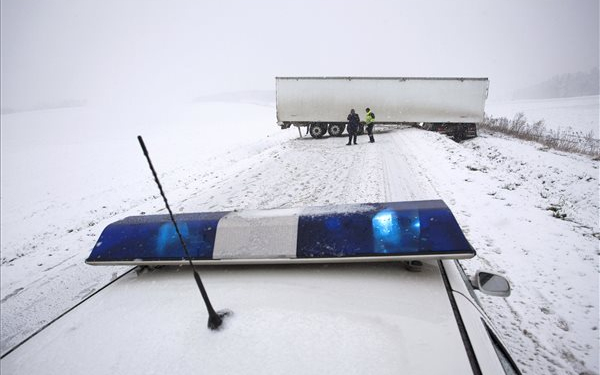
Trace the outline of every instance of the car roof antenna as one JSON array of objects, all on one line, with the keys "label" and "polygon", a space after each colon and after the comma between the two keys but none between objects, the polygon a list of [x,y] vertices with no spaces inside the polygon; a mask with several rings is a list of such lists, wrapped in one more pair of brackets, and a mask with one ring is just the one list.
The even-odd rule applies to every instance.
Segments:
[{"label": "car roof antenna", "polygon": [[206,306],[209,315],[208,324],[208,328],[212,330],[217,330],[222,326],[223,320],[225,317],[232,314],[232,312],[228,310],[223,310],[216,312],[212,306],[207,293],[204,287],[200,277],[192,261],[191,257],[184,240],[180,232],[162,187],[152,163],[147,149],[141,136],[138,136],[138,140],[152,172],[156,183],[157,184],[175,229],[190,265],[197,284]]}]

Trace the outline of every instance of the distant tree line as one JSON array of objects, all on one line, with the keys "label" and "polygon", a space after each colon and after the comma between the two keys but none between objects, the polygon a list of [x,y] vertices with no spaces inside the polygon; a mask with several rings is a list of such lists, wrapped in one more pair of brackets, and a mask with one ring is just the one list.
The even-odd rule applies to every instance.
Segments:
[{"label": "distant tree line", "polygon": [[600,91],[599,76],[599,68],[597,67],[585,72],[569,73],[555,76],[548,80],[533,86],[523,89],[515,91],[513,97],[515,99],[539,99],[562,98],[582,96],[599,95]]}]

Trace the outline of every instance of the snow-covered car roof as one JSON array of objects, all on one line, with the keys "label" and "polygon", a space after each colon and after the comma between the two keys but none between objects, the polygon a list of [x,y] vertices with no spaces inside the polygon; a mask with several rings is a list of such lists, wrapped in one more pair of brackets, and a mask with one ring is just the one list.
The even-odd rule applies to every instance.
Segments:
[{"label": "snow-covered car roof", "polygon": [[2,360],[2,372],[36,374],[178,373],[247,374],[284,373],[288,374],[329,373],[351,374],[470,373],[471,369],[437,261],[427,261],[420,272],[409,272],[399,263],[202,267],[200,271],[216,309],[229,308],[234,314],[226,319],[223,329],[215,332],[206,328],[207,314],[188,267],[166,267],[137,275],[131,272],[104,289],[13,351]]}]

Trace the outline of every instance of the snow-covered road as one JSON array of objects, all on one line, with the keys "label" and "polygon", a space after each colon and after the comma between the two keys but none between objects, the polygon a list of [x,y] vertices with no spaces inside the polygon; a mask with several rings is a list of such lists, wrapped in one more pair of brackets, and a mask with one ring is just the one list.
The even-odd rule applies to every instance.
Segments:
[{"label": "snow-covered road", "polygon": [[[102,169],[103,177],[85,175],[95,158],[84,155],[91,149],[87,143],[78,148],[81,168],[52,177],[67,180],[71,174],[80,186],[75,195],[59,196],[53,191],[33,202],[18,195],[15,187],[2,196],[2,353],[126,269],[93,267],[82,264],[103,227],[126,216],[161,212],[165,210],[140,151],[136,149],[135,131],[143,134],[175,212],[213,211],[444,198],[480,256],[462,263],[470,273],[482,267],[502,273],[513,283],[513,294],[509,299],[481,298],[483,303],[524,372],[576,374],[587,371],[598,372],[598,160],[546,150],[537,145],[487,134],[460,144],[437,134],[407,127],[384,129],[376,134],[376,144],[370,144],[364,135],[356,146],[345,146],[347,138],[299,139],[296,130],[281,131],[273,129],[272,108],[230,105],[229,113],[254,111],[251,120],[230,119],[232,135],[253,125],[258,131],[246,139],[215,133],[193,140],[194,127],[182,120],[179,138],[161,138],[161,131],[137,128],[120,135],[132,138],[130,144],[107,136],[103,141],[124,165],[115,166],[118,179],[110,179],[111,162]],[[12,144],[3,140],[3,192],[6,177],[15,185],[29,181],[17,170],[24,165],[11,158]],[[10,141],[17,145],[27,136],[26,132],[13,135]],[[567,215],[565,220],[553,217],[549,206]],[[35,159],[42,168],[58,161]],[[12,120],[3,116],[3,136]],[[203,112],[196,107],[191,113]]]}]

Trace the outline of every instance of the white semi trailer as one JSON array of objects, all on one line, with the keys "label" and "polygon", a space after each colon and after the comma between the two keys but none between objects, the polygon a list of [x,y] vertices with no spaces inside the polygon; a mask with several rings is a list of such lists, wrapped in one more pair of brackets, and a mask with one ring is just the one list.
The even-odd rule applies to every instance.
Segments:
[{"label": "white semi trailer", "polygon": [[332,136],[340,136],[344,132],[350,110],[354,108],[364,121],[365,108],[369,107],[376,115],[375,124],[418,124],[429,130],[437,131],[451,136],[458,140],[477,136],[476,124],[483,122],[485,101],[488,93],[489,82],[487,78],[425,78],[403,77],[276,77],[277,123],[283,130],[293,125],[299,128],[307,125],[307,131],[315,138],[320,138],[328,133]]}]

